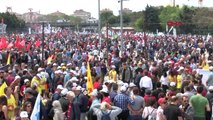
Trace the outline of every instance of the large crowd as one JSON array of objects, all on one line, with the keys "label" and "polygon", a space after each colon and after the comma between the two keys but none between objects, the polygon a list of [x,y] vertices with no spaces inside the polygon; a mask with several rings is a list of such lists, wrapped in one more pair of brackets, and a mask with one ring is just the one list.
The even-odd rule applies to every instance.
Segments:
[{"label": "large crowd", "polygon": [[[0,120],[34,120],[37,118],[41,120],[211,120],[213,117],[212,113],[213,95],[213,38],[209,36],[204,36],[182,35],[177,36],[167,35],[135,34],[131,33],[123,36],[123,46],[119,37],[109,37],[108,41],[103,35],[101,45],[96,34],[77,34],[68,30],[63,30],[57,33],[45,34],[43,43],[42,36],[38,34],[6,35],[1,35],[0,48],[0,67]],[[9,47],[1,47],[5,40]],[[201,74],[199,70],[205,71],[209,74]],[[92,85],[87,82],[92,79]],[[207,79],[203,79],[204,75]]]}]

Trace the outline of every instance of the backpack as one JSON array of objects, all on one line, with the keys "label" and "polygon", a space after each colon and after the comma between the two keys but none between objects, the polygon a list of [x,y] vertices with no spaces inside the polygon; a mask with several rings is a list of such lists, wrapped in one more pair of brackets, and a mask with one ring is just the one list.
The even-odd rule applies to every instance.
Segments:
[{"label": "backpack", "polygon": [[[153,108],[152,112],[151,113],[149,113],[149,110],[148,113],[149,113],[145,119],[145,120],[155,120],[155,116],[152,114],[155,109]],[[148,109],[147,109],[148,110]]]},{"label": "backpack", "polygon": [[102,113],[101,120],[111,120],[110,116],[111,112],[111,111],[108,113],[104,113],[102,110]]}]

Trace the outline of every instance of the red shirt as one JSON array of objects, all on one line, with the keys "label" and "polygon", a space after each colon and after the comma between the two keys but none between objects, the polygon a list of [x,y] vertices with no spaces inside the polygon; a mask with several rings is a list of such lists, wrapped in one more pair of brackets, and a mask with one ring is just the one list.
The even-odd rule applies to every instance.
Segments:
[{"label": "red shirt", "polygon": [[70,102],[68,108],[67,115],[67,119],[70,120],[70,115],[72,107],[72,102]]},{"label": "red shirt", "polygon": [[98,82],[94,82],[93,87],[94,85],[94,89],[97,89],[100,85],[100,83]]},{"label": "red shirt", "polygon": [[156,100],[155,96],[147,95],[145,95],[144,98],[145,102],[149,101],[147,100],[150,99]]},{"label": "red shirt", "polygon": [[110,104],[111,104],[111,101],[109,97],[103,97],[102,102],[106,102]]}]

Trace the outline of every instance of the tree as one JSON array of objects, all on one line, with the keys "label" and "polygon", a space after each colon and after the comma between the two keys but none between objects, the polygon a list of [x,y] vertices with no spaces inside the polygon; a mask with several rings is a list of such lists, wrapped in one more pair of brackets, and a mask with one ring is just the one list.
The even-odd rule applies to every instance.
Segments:
[{"label": "tree", "polygon": [[22,20],[17,18],[15,14],[11,14],[8,12],[4,13],[0,13],[0,18],[4,20],[4,22],[7,26],[8,29],[12,29],[21,28],[25,27],[25,22]]},{"label": "tree", "polygon": [[144,20],[142,16],[141,18],[138,18],[134,23],[134,28],[138,31],[142,29],[142,25],[144,24]]},{"label": "tree", "polygon": [[179,17],[181,10],[179,7],[165,6],[167,7],[164,7],[160,13],[159,17],[161,24],[162,22],[161,26],[163,29],[164,31],[165,29],[166,23],[169,21],[180,21],[180,15]]},{"label": "tree", "polygon": [[194,31],[195,32],[199,34],[208,34],[209,32],[213,32],[213,11],[211,11],[207,8],[198,8],[195,10],[195,14],[192,19],[192,20],[196,27]]},{"label": "tree", "polygon": [[180,13],[180,19],[182,23],[183,21],[184,25],[179,27],[181,28],[181,31],[180,32],[184,34],[193,33],[195,32],[193,31],[195,28],[195,23],[194,25],[192,19],[195,14],[195,10],[192,6],[192,8],[186,7],[188,6],[183,6]]},{"label": "tree", "polygon": [[161,9],[155,7],[149,6],[147,5],[145,10],[144,13],[144,23],[143,27],[144,31],[154,32],[158,29],[159,30],[161,30],[159,16],[159,12],[157,11]]},{"label": "tree", "polygon": [[100,17],[102,26],[106,26],[104,25],[109,22],[110,19],[110,17],[112,22],[114,18],[113,17],[114,15],[112,11],[102,11]]}]

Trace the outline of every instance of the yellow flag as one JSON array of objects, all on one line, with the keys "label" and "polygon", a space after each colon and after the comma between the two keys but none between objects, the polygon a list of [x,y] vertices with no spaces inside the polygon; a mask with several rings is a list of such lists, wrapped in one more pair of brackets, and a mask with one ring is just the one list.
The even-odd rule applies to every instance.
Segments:
[{"label": "yellow flag", "polygon": [[7,86],[8,85],[4,82],[0,87],[0,96],[5,95],[4,90]]},{"label": "yellow flag", "polygon": [[7,59],[7,65],[10,65],[11,59],[10,52]]},{"label": "yellow flag", "polygon": [[94,88],[92,79],[90,67],[89,62],[87,62],[87,86],[86,84],[88,93],[90,96],[90,94],[93,90]]},{"label": "yellow flag", "polygon": [[53,59],[54,55],[51,55],[49,58],[48,56],[47,63],[51,63]]}]

